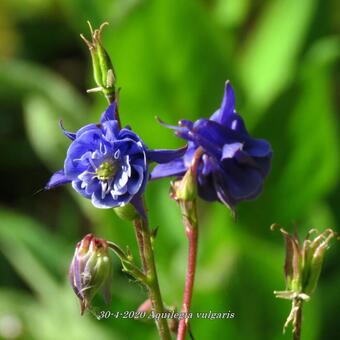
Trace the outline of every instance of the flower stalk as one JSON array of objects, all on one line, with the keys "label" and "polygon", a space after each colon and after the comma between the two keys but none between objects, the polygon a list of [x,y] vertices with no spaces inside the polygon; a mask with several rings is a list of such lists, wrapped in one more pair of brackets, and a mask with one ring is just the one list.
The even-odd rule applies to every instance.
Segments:
[{"label": "flower stalk", "polygon": [[[172,195],[174,199],[176,199],[179,204],[182,214],[185,231],[188,241],[188,258],[187,269],[184,292],[181,312],[186,314],[190,312],[193,293],[196,269],[198,245],[198,224],[196,200],[197,193],[196,182],[196,175],[199,162],[203,154],[203,149],[198,147],[193,158],[191,166],[181,180],[173,183],[172,188]],[[189,319],[184,318],[179,321],[177,336],[177,340],[184,340],[189,326]]]},{"label": "flower stalk", "polygon": [[[135,228],[136,233],[136,237],[139,249],[141,260],[146,278],[146,285],[151,303],[153,309],[155,313],[160,314],[165,312],[165,310],[160,290],[156,268],[153,249],[151,241],[151,235],[148,223],[147,216],[141,216],[133,220]],[[155,320],[160,337],[163,340],[170,340],[171,338],[169,329],[167,321],[165,318],[160,318]]]},{"label": "flower stalk", "polygon": [[[198,246],[198,230],[196,206],[196,200],[191,202],[182,202],[180,205],[183,217],[183,221],[185,228],[186,235],[188,240],[188,258],[187,269],[183,299],[181,313],[189,313],[190,311],[193,293],[195,276],[196,270],[197,254]],[[188,326],[189,319],[184,318],[179,321],[177,340],[184,340]]]}]

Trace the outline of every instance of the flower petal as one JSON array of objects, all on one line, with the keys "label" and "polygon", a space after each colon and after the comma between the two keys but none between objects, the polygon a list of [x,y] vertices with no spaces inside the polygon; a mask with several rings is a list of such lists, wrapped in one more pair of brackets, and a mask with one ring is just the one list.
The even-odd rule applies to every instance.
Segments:
[{"label": "flower petal", "polygon": [[108,141],[114,141],[116,140],[119,133],[119,129],[118,122],[115,120],[109,120],[111,121],[106,121],[102,123],[102,127],[103,134]]},{"label": "flower petal", "polygon": [[230,80],[228,80],[225,85],[224,95],[220,109],[214,113],[211,119],[225,126],[228,119],[234,112],[235,114],[235,97],[233,89],[229,81]]},{"label": "flower petal", "polygon": [[182,159],[177,159],[168,163],[157,165],[152,171],[150,175],[150,180],[152,180],[167,177],[175,176],[179,176],[184,174],[186,170],[186,168]]},{"label": "flower petal", "polygon": [[97,208],[105,209],[117,207],[122,205],[123,202],[119,199],[120,200],[114,200],[111,194],[106,195],[103,199],[102,196],[102,192],[101,188],[98,188],[97,191],[92,194],[91,199],[92,204]]},{"label": "flower petal", "polygon": [[61,119],[59,122],[59,125],[63,132],[65,136],[69,138],[69,139],[73,141],[74,140],[76,139],[76,133],[74,133],[70,132],[65,129],[64,130],[63,124]]},{"label": "flower petal", "polygon": [[221,147],[226,143],[243,142],[245,141],[245,137],[237,132],[225,127],[218,123],[214,121],[207,119],[201,119],[194,123],[194,127],[192,133],[194,136],[195,140],[199,141],[203,140],[211,144],[214,144]]},{"label": "flower petal", "polygon": [[100,120],[100,123],[103,123],[107,121],[114,120],[115,120],[116,102],[112,102],[108,107],[103,113]]},{"label": "flower petal", "polygon": [[245,145],[245,149],[251,156],[256,157],[266,157],[271,156],[272,152],[271,146],[266,140],[260,139],[250,139]]},{"label": "flower petal", "polygon": [[227,144],[224,145],[222,151],[222,157],[221,159],[233,158],[235,155],[237,151],[242,150],[243,144],[244,143],[236,142],[235,143]]},{"label": "flower petal", "polygon": [[145,209],[142,196],[138,195],[134,195],[130,202],[134,207],[138,213],[142,218],[146,220],[147,218]]},{"label": "flower petal", "polygon": [[64,171],[63,169],[62,169],[53,174],[48,183],[46,184],[45,189],[48,190],[49,190],[58,186],[66,184],[71,182],[71,180],[65,176]]},{"label": "flower petal", "polygon": [[140,189],[142,185],[144,178],[144,171],[143,167],[135,165],[134,167],[133,165],[132,175],[127,184],[127,191],[128,191],[130,195],[135,195]]},{"label": "flower petal", "polygon": [[72,185],[73,189],[79,193],[84,197],[90,199],[93,192],[89,193],[87,189],[87,186],[84,185],[82,181],[78,180],[74,180],[73,182],[72,180]]},{"label": "flower petal", "polygon": [[218,200],[217,194],[215,188],[214,189],[213,179],[212,175],[204,176],[199,174],[198,179],[198,195],[203,199],[210,202]]},{"label": "flower petal", "polygon": [[147,150],[147,159],[158,163],[166,163],[171,161],[184,155],[187,150],[188,146],[187,145],[183,147],[178,149],[172,150],[157,149],[153,150]]},{"label": "flower petal", "polygon": [[231,114],[228,118],[225,124],[226,127],[245,136],[249,137],[249,135],[244,122],[242,118],[237,114],[235,113],[236,114]]},{"label": "flower petal", "polygon": [[252,167],[244,166],[238,166],[234,160],[227,160],[220,164],[220,169],[216,172],[214,174],[217,180],[217,183],[220,185],[230,198],[230,202],[235,201],[236,203],[242,200],[249,199],[256,197],[262,187],[263,179],[262,175],[258,169]]}]

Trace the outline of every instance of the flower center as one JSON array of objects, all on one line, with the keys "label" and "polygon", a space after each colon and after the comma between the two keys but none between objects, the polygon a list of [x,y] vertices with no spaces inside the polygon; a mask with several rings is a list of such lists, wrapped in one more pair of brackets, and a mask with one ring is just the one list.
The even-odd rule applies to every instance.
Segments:
[{"label": "flower center", "polygon": [[106,181],[110,179],[115,176],[116,173],[120,166],[120,162],[118,160],[115,160],[111,161],[106,161],[102,163],[96,171],[96,176],[99,180],[104,181]]}]

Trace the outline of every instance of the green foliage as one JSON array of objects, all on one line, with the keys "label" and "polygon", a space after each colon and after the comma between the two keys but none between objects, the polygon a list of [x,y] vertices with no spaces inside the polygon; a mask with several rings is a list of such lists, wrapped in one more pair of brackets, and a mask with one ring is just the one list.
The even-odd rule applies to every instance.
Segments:
[{"label": "green foliage", "polygon": [[[94,86],[89,55],[78,34],[88,32],[86,20],[90,20],[96,28],[103,20],[111,23],[103,33],[103,42],[112,59],[117,76],[117,86],[121,87],[120,106],[122,123],[131,125],[152,149],[184,145],[154,120],[155,115],[172,124],[182,117],[193,119],[209,115],[219,106],[225,80],[230,79],[236,90],[238,110],[254,135],[270,140],[274,150],[273,168],[260,199],[239,205],[237,222],[221,204],[200,203],[200,242],[197,278],[193,303],[193,311],[236,312],[234,320],[192,320],[192,330],[197,339],[223,338],[228,339],[289,339],[291,334],[281,335],[282,326],[290,307],[289,302],[275,300],[272,291],[284,286],[283,272],[284,246],[281,239],[270,233],[269,227],[274,221],[289,226],[296,220],[301,234],[311,227],[336,229],[340,222],[338,106],[335,101],[338,76],[336,69],[340,54],[339,37],[335,36],[335,13],[340,11],[339,4],[314,0],[238,1],[234,0],[194,1],[139,0],[93,1],[5,1],[0,6],[0,17],[4,27],[0,31],[0,93],[2,122],[0,132],[6,145],[2,147],[2,181],[0,222],[0,338],[7,338],[3,318],[9,315],[15,320],[19,339],[157,339],[154,324],[125,319],[96,320],[91,314],[80,317],[76,298],[68,285],[67,272],[75,243],[90,231],[122,246],[129,245],[134,256],[138,254],[131,223],[119,219],[112,211],[97,210],[69,188],[33,194],[44,186],[52,172],[62,167],[68,142],[57,126],[61,118],[66,129],[74,131],[80,126],[97,120],[107,104],[103,95],[84,93]],[[187,246],[179,210],[175,202],[168,199],[169,184],[166,180],[149,184],[147,194],[151,225],[159,227],[155,247],[162,292],[168,305],[180,307],[183,287]],[[340,276],[338,265],[339,247],[334,247],[325,258],[325,270],[311,302],[306,303],[302,339],[333,339],[340,331],[336,314],[340,307],[337,299]],[[120,271],[120,265],[117,260],[114,264],[113,302],[111,307],[99,307],[114,311],[135,310],[146,297],[146,291]]]}]

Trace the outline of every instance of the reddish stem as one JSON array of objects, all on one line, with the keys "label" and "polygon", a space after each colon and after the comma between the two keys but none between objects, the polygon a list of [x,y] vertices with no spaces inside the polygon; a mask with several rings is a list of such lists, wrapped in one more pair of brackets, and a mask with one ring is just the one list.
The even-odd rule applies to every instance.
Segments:
[{"label": "reddish stem", "polygon": [[[182,308],[181,313],[189,313],[190,311],[193,292],[195,275],[198,244],[198,225],[196,203],[196,199],[191,200],[179,200],[180,207],[182,212],[186,235],[188,239],[188,261],[185,285]],[[192,175],[196,177],[199,163],[204,153],[203,149],[200,146],[195,152],[192,160],[191,167],[188,171],[192,171]],[[186,333],[188,326],[189,318],[182,318],[179,323],[177,336],[177,340],[185,340]]]},{"label": "reddish stem", "polygon": [[[188,254],[188,261],[186,278],[182,309],[181,312],[184,313],[189,313],[190,311],[193,292],[196,265],[198,240],[198,230],[197,226],[192,226],[190,221],[188,217],[184,215],[184,220],[186,233],[188,240],[189,245]],[[180,320],[178,328],[177,340],[184,340],[188,326],[189,318],[184,318]]]}]

